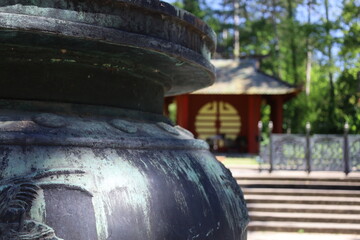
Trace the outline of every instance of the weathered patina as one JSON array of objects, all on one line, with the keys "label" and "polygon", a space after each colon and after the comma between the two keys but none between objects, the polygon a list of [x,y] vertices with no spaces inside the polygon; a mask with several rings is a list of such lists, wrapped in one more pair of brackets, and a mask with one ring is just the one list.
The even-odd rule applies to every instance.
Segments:
[{"label": "weathered patina", "polygon": [[205,142],[197,140],[186,130],[171,124],[161,113],[163,96],[187,92],[211,84],[214,77],[213,68],[209,62],[210,53],[214,50],[214,35],[209,27],[191,15],[160,1],[70,0],[5,0],[0,3],[0,199],[0,239],[91,240],[145,240],[183,240],[188,239],[243,240],[248,218],[244,199],[240,189],[230,172],[211,155]]},{"label": "weathered patina", "polygon": [[[0,2],[0,75],[6,88],[0,88],[0,97],[8,98],[100,104],[130,108],[160,113],[163,95],[173,95],[191,91],[211,84],[214,79],[213,67],[209,62],[210,55],[214,48],[214,34],[208,26],[188,13],[163,2],[153,1],[53,0],[49,1],[39,0],[5,0]],[[132,91],[128,90],[131,85]]]}]

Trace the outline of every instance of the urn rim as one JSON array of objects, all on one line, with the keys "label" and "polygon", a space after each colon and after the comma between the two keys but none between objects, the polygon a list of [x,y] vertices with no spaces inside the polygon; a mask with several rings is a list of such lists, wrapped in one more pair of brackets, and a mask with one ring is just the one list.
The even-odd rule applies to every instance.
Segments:
[{"label": "urn rim", "polygon": [[[2,38],[0,48],[7,53],[3,64],[11,61],[41,61],[46,62],[46,54],[53,60],[59,60],[56,64],[81,65],[88,64],[96,68],[94,60],[87,61],[82,53],[86,52],[89,58],[108,58],[109,62],[104,64],[117,67],[116,71],[124,73],[122,69],[127,64],[121,65],[112,59],[120,59],[119,54],[129,50],[138,55],[143,55],[129,64],[143,70],[142,81],[154,81],[162,86],[165,96],[171,96],[190,92],[211,85],[215,78],[215,71],[210,62],[210,56],[215,50],[216,38],[214,33],[208,25],[189,13],[164,2],[158,1],[133,0],[109,1],[80,1],[74,0],[66,1],[62,0],[48,1],[37,0],[33,1],[17,0],[13,1],[5,0],[0,5],[0,34]],[[41,49],[46,53],[26,51],[22,50],[33,48]],[[125,62],[134,56],[121,56]],[[36,100],[47,100],[43,98],[31,97]],[[17,50],[22,53],[17,55]],[[49,65],[55,65],[52,61]],[[70,58],[68,53],[73,54]],[[61,101],[65,99],[55,99]]]}]

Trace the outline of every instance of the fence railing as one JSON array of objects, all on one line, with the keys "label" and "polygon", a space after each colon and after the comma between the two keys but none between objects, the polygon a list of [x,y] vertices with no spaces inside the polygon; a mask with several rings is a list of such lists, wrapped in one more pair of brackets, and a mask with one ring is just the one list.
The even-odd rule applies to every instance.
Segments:
[{"label": "fence railing", "polygon": [[[271,172],[275,170],[294,170],[311,172],[312,171],[342,171],[347,174],[353,171],[360,171],[360,135],[348,135],[348,125],[345,123],[343,135],[318,134],[310,135],[310,124],[306,124],[306,134],[276,134],[272,133],[272,124],[270,121],[269,128],[269,144],[265,145],[260,145],[260,170],[267,170]],[[259,131],[261,132],[263,124],[259,123]]]}]

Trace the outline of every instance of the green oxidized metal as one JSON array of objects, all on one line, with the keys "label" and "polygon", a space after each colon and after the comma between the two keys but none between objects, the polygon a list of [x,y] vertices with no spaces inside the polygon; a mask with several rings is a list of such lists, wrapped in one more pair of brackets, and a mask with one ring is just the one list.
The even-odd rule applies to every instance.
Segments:
[{"label": "green oxidized metal", "polygon": [[248,216],[242,193],[229,171],[214,159],[203,141],[193,139],[192,133],[172,124],[161,115],[163,96],[185,93],[212,84],[215,72],[209,61],[210,54],[214,51],[214,34],[208,26],[188,13],[160,1],[70,0],[2,0],[0,6],[0,239],[32,239],[99,240],[111,239],[140,240],[177,240],[198,239],[229,240],[244,239]]}]

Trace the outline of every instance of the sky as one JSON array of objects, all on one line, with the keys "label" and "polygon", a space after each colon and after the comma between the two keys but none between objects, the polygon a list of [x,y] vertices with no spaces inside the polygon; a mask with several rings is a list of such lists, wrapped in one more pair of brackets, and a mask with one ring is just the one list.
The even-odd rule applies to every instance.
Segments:
[{"label": "sky", "polygon": [[[337,0],[329,0],[329,8],[330,10],[329,15],[331,20],[333,20],[337,18],[341,13],[341,1]],[[312,14],[311,16],[312,22],[316,22],[320,21],[321,17],[325,15],[324,12],[325,11],[323,6],[322,5],[312,10]],[[306,5],[302,5],[298,7],[297,16],[296,16],[299,21],[303,22],[307,21],[307,7]],[[221,8],[220,4],[221,0],[206,0],[204,1],[208,4],[207,5],[211,6],[215,9],[219,9]],[[171,4],[175,2],[177,0],[163,0],[161,1],[167,2]]]}]

